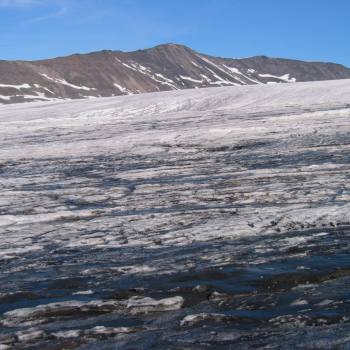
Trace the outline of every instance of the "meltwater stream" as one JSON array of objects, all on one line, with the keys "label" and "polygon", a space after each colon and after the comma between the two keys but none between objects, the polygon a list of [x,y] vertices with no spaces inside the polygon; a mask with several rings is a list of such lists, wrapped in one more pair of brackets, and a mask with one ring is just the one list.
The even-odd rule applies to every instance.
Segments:
[{"label": "meltwater stream", "polygon": [[[19,259],[2,264],[1,271],[2,292],[0,296],[1,329],[0,340],[3,348],[48,349],[109,349],[114,347],[129,349],[201,349],[207,347],[214,349],[243,348],[311,348],[315,349],[348,348],[350,325],[350,261],[349,257],[350,239],[350,226],[320,229],[315,229],[274,236],[202,243],[179,248],[161,248],[144,249],[139,247],[114,249],[56,249],[53,245],[49,251],[25,254]],[[126,262],[136,266],[141,260],[146,267],[156,263],[164,272],[160,274],[149,272],[145,277],[118,269]],[[214,267],[205,259],[218,253],[227,258],[227,262]],[[189,265],[187,272],[167,273],[166,269],[184,261]],[[148,297],[158,301],[175,300],[168,311],[166,304],[151,306]],[[128,306],[122,304],[127,300],[135,301]],[[177,298],[183,301],[176,305]]]}]

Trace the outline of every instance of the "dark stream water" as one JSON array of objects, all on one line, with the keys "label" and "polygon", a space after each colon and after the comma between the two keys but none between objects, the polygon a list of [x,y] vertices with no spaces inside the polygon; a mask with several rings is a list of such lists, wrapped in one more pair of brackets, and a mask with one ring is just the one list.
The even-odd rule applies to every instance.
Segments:
[{"label": "dark stream water", "polygon": [[[344,226],[269,236],[246,238],[233,241],[214,241],[181,247],[162,247],[156,248],[128,247],[117,249],[54,249],[26,255],[1,265],[1,283],[0,312],[3,316],[0,337],[1,349],[47,349],[203,349],[269,348],[284,349],[350,349],[350,255],[350,228]],[[110,300],[121,301],[137,297],[150,297],[156,300],[181,296],[184,301],[182,307],[169,311],[160,309],[146,313],[139,310],[124,312],[116,308],[83,308],[86,303],[98,300]],[[68,310],[61,307],[24,316],[8,316],[7,311],[72,300],[82,302],[80,306]],[[132,266],[140,263],[157,266],[163,272],[142,274],[118,271],[118,266],[123,266],[126,259]],[[202,258],[219,253],[231,257],[231,262],[216,266]],[[186,272],[165,272],[184,260],[188,261],[189,267]],[[106,327],[112,334],[101,334],[90,332],[97,327]],[[121,327],[128,327],[127,333],[117,334]],[[25,269],[12,273],[23,264],[30,265]],[[79,336],[66,332],[79,329]],[[198,315],[191,319],[187,315]],[[308,243],[301,243],[303,237]]]}]

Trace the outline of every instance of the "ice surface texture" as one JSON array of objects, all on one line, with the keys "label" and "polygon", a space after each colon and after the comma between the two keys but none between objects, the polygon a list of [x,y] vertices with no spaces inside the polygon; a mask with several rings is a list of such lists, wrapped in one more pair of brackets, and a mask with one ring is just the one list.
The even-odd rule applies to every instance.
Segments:
[{"label": "ice surface texture", "polygon": [[349,302],[348,291],[350,271],[349,245],[350,241],[350,80],[177,91],[91,100],[0,106],[0,281],[0,349],[15,348],[149,349],[258,348],[269,346],[288,349],[345,348],[349,345]]}]

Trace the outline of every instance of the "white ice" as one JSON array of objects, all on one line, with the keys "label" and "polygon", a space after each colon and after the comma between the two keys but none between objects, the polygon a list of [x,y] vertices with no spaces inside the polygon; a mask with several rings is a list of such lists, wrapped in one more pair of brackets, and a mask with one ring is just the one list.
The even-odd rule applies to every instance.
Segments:
[{"label": "white ice", "polygon": [[[39,252],[52,244],[64,247],[131,247],[184,246],[192,243],[221,239],[235,239],[245,236],[282,233],[289,228],[300,229],[306,224],[321,227],[349,222],[350,203],[349,166],[344,157],[350,150],[348,139],[350,131],[350,80],[323,82],[213,88],[154,93],[79,101],[51,102],[0,106],[0,163],[2,167],[0,209],[0,259],[4,260],[33,251]],[[153,273],[161,268],[156,264],[132,266],[126,261],[119,271],[135,274]],[[65,178],[61,172],[80,165],[91,169]],[[307,244],[308,239],[302,237],[298,240],[281,241],[281,250],[297,244]],[[226,261],[227,257],[221,257],[202,255],[208,261]],[[167,270],[184,268],[184,262],[163,268]],[[112,187],[102,187],[101,180],[116,181]],[[69,203],[77,203],[76,209]]]}]

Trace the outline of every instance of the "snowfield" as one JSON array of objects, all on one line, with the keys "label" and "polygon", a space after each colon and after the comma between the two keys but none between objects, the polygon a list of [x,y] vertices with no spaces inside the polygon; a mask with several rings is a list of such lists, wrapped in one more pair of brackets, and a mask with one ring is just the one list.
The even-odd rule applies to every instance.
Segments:
[{"label": "snowfield", "polygon": [[210,88],[74,101],[46,102],[0,106],[0,326],[0,349],[35,347],[46,348],[118,349],[131,347],[137,349],[199,349],[203,345],[219,348],[262,348],[268,344],[282,348],[342,348],[348,346],[350,302],[346,296],[350,279],[350,80],[322,82]]}]

